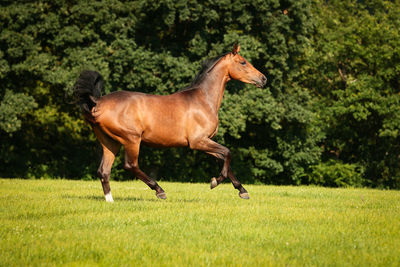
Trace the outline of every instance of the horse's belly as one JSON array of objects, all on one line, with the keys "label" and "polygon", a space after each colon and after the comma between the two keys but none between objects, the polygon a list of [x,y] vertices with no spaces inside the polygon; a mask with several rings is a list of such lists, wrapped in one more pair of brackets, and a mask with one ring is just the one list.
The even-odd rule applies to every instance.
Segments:
[{"label": "horse's belly", "polygon": [[177,147],[188,146],[188,141],[181,129],[168,128],[164,127],[158,127],[160,128],[152,129],[149,131],[144,131],[141,139],[144,144],[154,147]]}]

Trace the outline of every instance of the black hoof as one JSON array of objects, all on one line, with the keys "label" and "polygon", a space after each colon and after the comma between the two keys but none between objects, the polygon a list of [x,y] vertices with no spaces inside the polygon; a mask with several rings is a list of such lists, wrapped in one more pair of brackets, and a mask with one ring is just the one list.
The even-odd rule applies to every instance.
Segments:
[{"label": "black hoof", "polygon": [[166,199],[167,198],[165,192],[160,192],[162,193],[156,193],[157,198],[162,199]]}]

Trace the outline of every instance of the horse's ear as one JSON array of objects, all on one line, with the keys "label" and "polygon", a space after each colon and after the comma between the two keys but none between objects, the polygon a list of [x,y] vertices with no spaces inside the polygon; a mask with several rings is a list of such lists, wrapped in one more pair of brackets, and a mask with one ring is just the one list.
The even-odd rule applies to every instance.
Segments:
[{"label": "horse's ear", "polygon": [[240,45],[236,43],[235,43],[232,50],[232,54],[237,55],[235,54],[239,53],[240,49]]}]

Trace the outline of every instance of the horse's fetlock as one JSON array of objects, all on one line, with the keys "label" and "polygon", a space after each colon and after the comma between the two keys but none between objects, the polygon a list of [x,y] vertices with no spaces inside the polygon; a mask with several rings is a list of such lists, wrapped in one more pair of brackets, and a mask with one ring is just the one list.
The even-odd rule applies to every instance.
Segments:
[{"label": "horse's fetlock", "polygon": [[243,192],[247,192],[244,188],[241,183],[234,182],[233,185],[235,189],[240,190],[238,191],[245,193]]}]

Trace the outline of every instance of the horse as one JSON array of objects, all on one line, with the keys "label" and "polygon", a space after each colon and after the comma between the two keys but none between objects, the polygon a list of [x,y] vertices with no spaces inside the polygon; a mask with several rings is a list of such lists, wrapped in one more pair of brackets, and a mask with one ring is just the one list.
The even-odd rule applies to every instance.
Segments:
[{"label": "horse", "polygon": [[104,83],[103,77],[98,72],[90,70],[82,71],[74,86],[74,94],[76,102],[81,108],[85,120],[89,123],[102,147],[103,152],[101,162],[97,172],[101,181],[106,201],[113,202],[109,181],[112,164],[122,145],[125,151],[125,157],[124,168],[148,185],[156,194],[157,198],[166,199],[165,191],[156,182],[140,169],[138,163],[139,150],[141,144],[153,147],[189,147],[190,149],[203,151],[223,161],[223,166],[218,178],[212,178],[210,188],[213,189],[221,183],[228,177],[242,199],[249,199],[249,194],[233,173],[230,166],[231,158],[231,153],[229,149],[212,140],[217,133],[219,121],[218,114],[227,82],[233,79],[262,88],[266,85],[267,78],[243,57],[239,55],[240,45],[234,44],[232,51],[208,61],[188,87],[168,95],[156,95],[127,91],[117,91],[101,96]]}]

